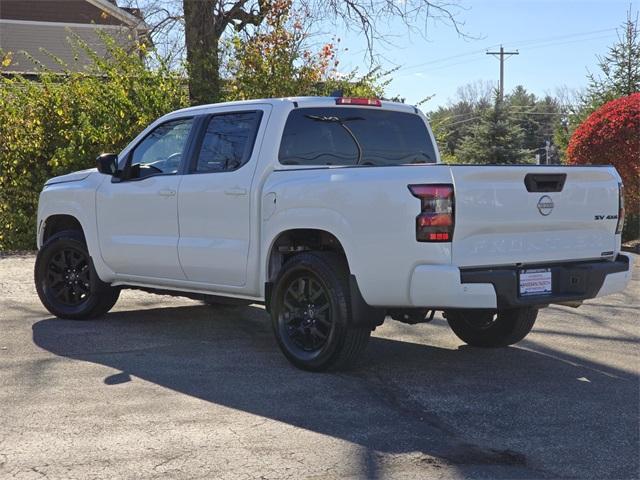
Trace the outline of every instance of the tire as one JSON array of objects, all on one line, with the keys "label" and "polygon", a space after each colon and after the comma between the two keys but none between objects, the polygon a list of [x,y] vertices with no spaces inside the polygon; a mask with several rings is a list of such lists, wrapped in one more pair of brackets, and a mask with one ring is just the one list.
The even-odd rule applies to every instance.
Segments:
[{"label": "tire", "polygon": [[60,318],[78,320],[85,320],[102,316],[108,312],[115,304],[119,296],[120,289],[112,287],[99,279],[88,251],[82,233],[75,230],[68,230],[57,233],[47,240],[38,252],[35,265],[34,274],[35,285],[39,298],[46,309],[52,314]]},{"label": "tire", "polygon": [[309,252],[295,255],[286,262],[275,281],[271,299],[271,313],[273,330],[280,349],[290,362],[298,368],[311,371],[339,370],[349,368],[357,362],[367,345],[371,332],[371,328],[357,328],[350,325],[350,302],[348,280],[348,269],[343,259],[336,254],[321,252]]},{"label": "tire", "polygon": [[446,312],[446,317],[449,325],[453,331],[461,340],[470,345],[480,347],[491,348],[504,347],[515,344],[525,338],[532,328],[536,320],[538,309],[529,307],[495,311],[485,310],[454,310]]}]

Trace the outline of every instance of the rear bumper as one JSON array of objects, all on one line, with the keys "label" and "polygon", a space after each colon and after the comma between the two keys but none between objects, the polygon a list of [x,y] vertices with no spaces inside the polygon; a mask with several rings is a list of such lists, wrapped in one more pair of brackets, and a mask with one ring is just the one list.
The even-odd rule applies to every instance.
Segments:
[{"label": "rear bumper", "polygon": [[530,306],[579,301],[614,293],[624,290],[630,280],[633,260],[629,255],[619,254],[614,261],[604,260],[575,262],[552,265],[527,265],[527,269],[539,267],[550,268],[552,272],[552,293],[547,295],[525,296],[518,296],[518,269],[513,267],[503,268],[461,270],[461,284],[491,284],[495,288],[497,308],[510,308],[524,306]]},{"label": "rear bumper", "polygon": [[575,302],[619,292],[625,289],[631,278],[633,260],[629,255],[619,254],[614,261],[604,260],[575,262],[547,265],[527,265],[526,269],[539,268],[550,268],[552,272],[552,294],[520,297],[519,292],[518,274],[520,267],[504,267],[469,269],[459,269],[453,266],[437,265],[420,265],[415,268],[410,283],[410,299],[412,306],[441,309],[452,308],[511,308],[525,306],[541,306],[554,303]]}]

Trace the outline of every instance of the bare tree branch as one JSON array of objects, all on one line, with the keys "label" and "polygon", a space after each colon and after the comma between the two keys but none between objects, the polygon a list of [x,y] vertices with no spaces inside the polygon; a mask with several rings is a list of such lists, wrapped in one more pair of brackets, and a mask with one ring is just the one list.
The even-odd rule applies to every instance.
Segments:
[{"label": "bare tree branch", "polygon": [[[465,8],[456,0],[298,0],[298,2],[308,7],[312,11],[318,13],[320,17],[332,18],[346,28],[364,34],[368,56],[373,60],[376,43],[388,44],[394,33],[383,31],[381,27],[388,24],[390,19],[399,19],[408,32],[418,33],[422,38],[428,38],[429,21],[433,24],[442,23],[454,29],[461,36],[466,38],[470,37],[464,30],[464,23],[459,19],[459,15]],[[422,24],[421,29],[417,26]]]},{"label": "bare tree branch", "polygon": [[[251,32],[263,23],[271,8],[284,0],[119,0],[121,4],[138,8],[143,12],[146,21],[151,27],[150,35],[156,47],[163,50],[167,57],[184,59],[184,48],[177,48],[181,40],[186,47],[186,57],[189,63],[191,101],[218,100],[220,91],[220,58],[224,36],[232,32]],[[294,8],[309,12],[306,21],[311,22],[320,18],[320,23],[331,22],[337,26],[361,33],[366,44],[365,55],[374,66],[377,44],[392,45],[392,40],[407,33],[416,33],[426,39],[429,25],[442,23],[452,28],[461,36],[467,37],[463,30],[464,23],[459,20],[459,13],[464,9],[457,0],[292,0]],[[399,20],[406,32],[388,31],[391,20]],[[203,90],[198,94],[193,93],[199,88]]]}]

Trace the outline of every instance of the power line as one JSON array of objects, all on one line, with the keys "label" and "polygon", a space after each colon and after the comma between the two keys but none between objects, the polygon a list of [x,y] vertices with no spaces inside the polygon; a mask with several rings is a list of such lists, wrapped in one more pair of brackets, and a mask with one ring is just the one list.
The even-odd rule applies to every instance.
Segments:
[{"label": "power line", "polygon": [[[551,37],[507,42],[508,45],[515,46],[525,46],[529,49],[536,48],[543,48],[558,45],[599,39],[609,37],[610,35],[587,38],[581,38],[578,40],[574,40],[567,42],[555,42],[558,40],[564,40],[574,38],[583,37],[606,32],[615,32],[616,28],[603,29],[584,32],[579,32]],[[400,71],[409,70],[426,66],[450,61],[451,60],[476,55],[492,48],[496,47],[500,44],[493,44],[481,49],[435,59],[429,61],[403,67],[399,69]],[[448,66],[457,65],[464,62],[460,62]]]},{"label": "power line", "polygon": [[445,62],[456,59],[470,56],[474,56],[481,53],[486,51],[487,48],[491,48],[498,45],[492,45],[485,48],[468,52],[440,58],[417,64],[402,67],[398,70],[407,70]]},{"label": "power line", "polygon": [[479,58],[476,58],[476,59],[458,61],[456,62],[450,63],[443,65],[438,65],[434,68],[430,68],[429,67],[428,72],[438,71],[444,69],[463,64],[467,64],[477,62],[483,59]]},{"label": "power line", "polygon": [[[464,113],[466,114],[453,115],[445,118],[438,121],[430,122],[431,126],[435,128],[446,127],[450,127],[454,126],[482,118],[476,114],[473,117],[465,119],[452,122],[447,122],[456,118],[465,116],[470,115],[474,115],[474,113]],[[537,112],[515,111],[509,111],[507,115],[550,115],[565,116],[567,113],[559,112]]]},{"label": "power line", "polygon": [[449,127],[464,123],[475,120],[481,119],[483,117],[479,116],[475,116],[477,117],[474,117],[463,120],[448,124],[444,124],[444,125]]},{"label": "power line", "polygon": [[606,28],[608,29],[603,29],[586,32],[576,33],[557,36],[527,40],[513,42],[509,42],[509,45],[518,46],[522,46],[528,44],[533,44],[544,43],[571,38],[580,37],[591,35],[599,33],[609,32],[616,31],[616,28]]},{"label": "power line", "polygon": [[566,114],[567,113],[559,112],[537,112],[511,111],[510,114],[521,115],[554,115],[565,116]]},{"label": "power line", "polygon": [[613,37],[609,34],[605,35],[580,39],[564,41],[562,42],[557,42],[546,44],[536,45],[525,47],[524,50],[531,50],[550,47],[553,46],[564,45],[576,43],[582,43],[587,41],[603,39]]}]

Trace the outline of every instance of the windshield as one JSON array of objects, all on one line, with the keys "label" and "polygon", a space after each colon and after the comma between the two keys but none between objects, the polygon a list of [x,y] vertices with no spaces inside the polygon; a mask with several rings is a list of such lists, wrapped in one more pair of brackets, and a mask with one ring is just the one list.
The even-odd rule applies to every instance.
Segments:
[{"label": "windshield", "polygon": [[332,165],[393,165],[431,163],[436,163],[435,150],[424,121],[416,114],[369,108],[339,107],[327,108],[299,108],[291,112],[286,123],[279,153],[279,162],[284,165],[300,165],[309,166]]}]

